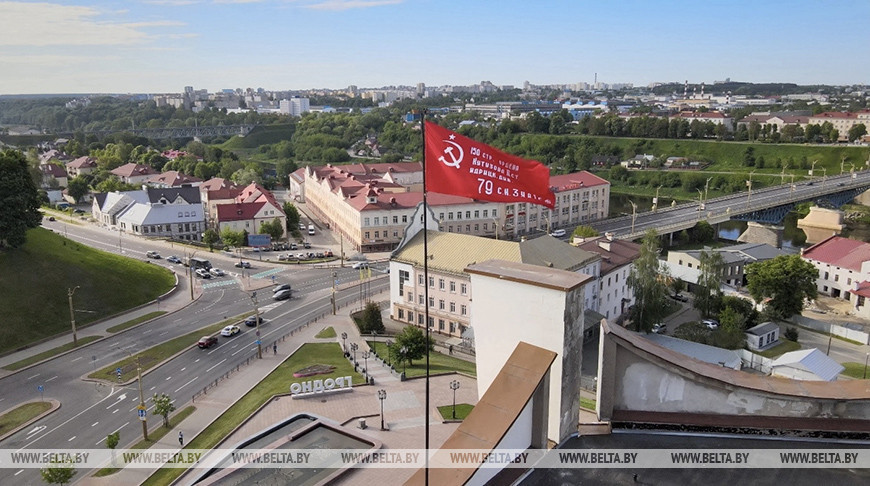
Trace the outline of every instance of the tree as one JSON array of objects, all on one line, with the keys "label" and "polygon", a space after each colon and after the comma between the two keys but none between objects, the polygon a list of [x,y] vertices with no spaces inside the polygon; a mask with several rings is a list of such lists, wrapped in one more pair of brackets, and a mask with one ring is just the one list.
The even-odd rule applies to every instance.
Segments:
[{"label": "tree", "polygon": [[861,123],[853,125],[848,132],[848,137],[849,141],[854,141],[859,139],[867,134],[867,129],[865,124]]},{"label": "tree", "polygon": [[77,472],[70,458],[64,461],[54,460],[47,466],[41,469],[40,472],[42,479],[49,484],[61,484],[61,485],[69,483]]},{"label": "tree", "polygon": [[87,181],[83,176],[80,175],[75,177],[68,182],[67,192],[77,202],[81,200],[84,196],[88,194],[89,190],[89,185]]},{"label": "tree", "polygon": [[208,246],[210,253],[213,249],[214,245],[220,240],[219,234],[213,228],[208,228],[203,234],[202,239],[203,243],[204,243]]},{"label": "tree", "polygon": [[678,295],[686,289],[686,283],[680,278],[673,278],[670,282],[670,287],[674,295]]},{"label": "tree", "polygon": [[753,263],[747,266],[746,270],[749,293],[756,302],[765,302],[766,309],[771,311],[775,315],[783,319],[799,313],[803,310],[805,301],[815,299],[817,295],[816,281],[818,277],[818,270],[810,263],[804,260],[798,255],[782,255],[770,260]]},{"label": "tree", "polygon": [[154,413],[163,417],[163,425],[168,428],[170,425],[168,415],[176,409],[172,400],[166,393],[162,393],[160,394],[154,394],[153,398],[154,408]]},{"label": "tree", "polygon": [[721,278],[724,261],[722,256],[719,252],[707,251],[702,251],[699,257],[699,270],[700,274],[698,278],[697,287],[695,291],[694,307],[699,310],[704,317],[709,317],[715,314],[721,304]]},{"label": "tree", "polygon": [[380,308],[375,302],[369,302],[365,307],[361,317],[359,326],[361,334],[371,334],[372,330],[382,335],[385,331]]},{"label": "tree", "polygon": [[590,226],[584,225],[580,225],[575,228],[572,235],[574,237],[584,238],[595,237],[599,236],[600,234],[599,232]]},{"label": "tree", "polygon": [[746,319],[746,316],[741,314],[729,307],[724,309],[720,314],[719,319],[719,326],[712,334],[710,344],[726,349],[739,349],[745,346],[745,336],[744,332]]},{"label": "tree", "polygon": [[266,234],[270,235],[273,241],[277,241],[283,237],[285,229],[281,224],[280,219],[276,218],[271,221],[262,223],[259,229],[259,234]]},{"label": "tree", "polygon": [[220,236],[225,245],[236,248],[242,247],[245,241],[246,234],[242,231],[238,231],[226,228],[221,231]]},{"label": "tree", "polygon": [[112,462],[114,465],[115,459],[115,449],[119,443],[120,439],[120,431],[115,432],[107,435],[106,440],[106,447],[112,450]]},{"label": "tree", "polygon": [[[426,337],[421,329],[412,325],[408,325],[396,337],[392,352],[397,360],[406,360],[408,364],[412,364],[413,360],[423,358],[428,350],[433,349],[433,342],[430,335],[427,347]],[[403,347],[406,349],[404,355],[400,352]]]},{"label": "tree", "polygon": [[649,230],[642,240],[639,255],[632,267],[628,280],[628,285],[632,290],[635,297],[635,303],[631,308],[629,316],[638,332],[642,331],[649,332],[655,324],[663,320],[667,307],[667,273],[658,260],[660,249],[658,242],[658,233],[654,230]]},{"label": "tree", "polygon": [[37,187],[30,175],[28,169],[26,157],[20,151],[5,150],[0,153],[0,208],[0,247],[18,248],[26,242],[26,233],[28,229],[38,227],[42,219],[42,215],[39,210],[40,205]]},{"label": "tree", "polygon": [[723,323],[723,314],[727,309],[731,309],[735,314],[743,317],[742,325],[744,330],[752,327],[759,323],[759,313],[751,301],[737,296],[726,295],[721,298],[719,323]]},{"label": "tree", "polygon": [[298,210],[295,205],[289,202],[285,202],[283,205],[283,209],[285,213],[286,217],[286,222],[288,231],[292,231],[298,226],[300,219],[300,215]]}]

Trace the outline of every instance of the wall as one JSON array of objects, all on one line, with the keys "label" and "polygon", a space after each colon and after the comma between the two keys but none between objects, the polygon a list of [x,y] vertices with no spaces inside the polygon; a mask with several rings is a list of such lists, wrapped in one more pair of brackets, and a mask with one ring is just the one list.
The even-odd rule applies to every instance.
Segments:
[{"label": "wall", "polygon": [[[509,430],[505,434],[493,452],[500,450],[508,450],[515,451],[528,449],[532,442],[533,400],[529,400],[525,407]],[[503,469],[492,467],[479,467],[473,477],[465,484],[469,486],[477,485],[484,486]]]}]

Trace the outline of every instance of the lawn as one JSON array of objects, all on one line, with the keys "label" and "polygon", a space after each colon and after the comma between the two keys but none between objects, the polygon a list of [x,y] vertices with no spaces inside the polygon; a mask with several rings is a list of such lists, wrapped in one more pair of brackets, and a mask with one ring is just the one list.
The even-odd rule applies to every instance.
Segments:
[{"label": "lawn", "polygon": [[580,400],[580,406],[581,408],[593,411],[597,410],[596,409],[596,400],[594,399],[583,397],[581,395]]},{"label": "lawn", "polygon": [[[476,376],[476,368],[475,363],[463,360],[434,351],[430,353],[430,375],[433,374],[453,372],[461,372],[471,376]],[[405,367],[400,364],[393,366],[398,372],[406,368],[406,377],[426,376],[426,365],[424,357]],[[372,341],[367,341],[368,345],[374,350],[376,345],[379,350],[380,355],[385,356],[385,344],[382,340],[376,344]],[[357,357],[359,363],[363,361],[358,350]]]},{"label": "lawn", "polygon": [[315,338],[319,338],[323,339],[328,338],[334,338],[336,337],[336,333],[334,329],[330,326],[321,330],[321,331],[316,334]]},{"label": "lawn", "polygon": [[474,407],[473,405],[464,403],[460,404],[456,404],[455,411],[456,409],[456,415],[454,419],[453,414],[453,404],[437,407],[439,412],[444,420],[463,420],[470,414]]},{"label": "lawn", "polygon": [[868,370],[866,363],[847,362],[841,364],[846,368],[841,374],[854,378],[859,379],[866,379],[869,375],[867,374]]},{"label": "lawn", "polygon": [[[288,393],[290,384],[288,377],[296,371],[314,364],[336,365],[336,371],[328,375],[317,375],[317,379],[340,376],[353,376],[353,383],[358,384],[365,383],[362,375],[354,372],[351,363],[345,359],[339,343],[309,343],[304,345],[280,365],[262,381],[213,422],[210,426],[185,446],[189,449],[206,449],[213,448],[260,406],[276,394]],[[183,473],[183,469],[164,468],[156,471],[142,485],[167,485]],[[296,381],[306,381],[312,378],[307,378]]]},{"label": "lawn", "polygon": [[154,319],[167,313],[164,311],[155,311],[115,326],[108,328],[107,331],[111,333],[116,333],[152,319]]},{"label": "lawn", "polygon": [[756,351],[755,353],[768,358],[774,359],[785,353],[802,349],[799,343],[780,337],[781,343],[765,351]]},{"label": "lawn", "polygon": [[0,416],[0,436],[25,423],[51,408],[51,404],[48,402],[32,402],[23,404],[1,415]]},{"label": "lawn", "polygon": [[[15,362],[3,367],[5,370],[14,371],[57,355],[74,348],[73,343],[71,342],[63,345],[43,352],[29,357],[25,359]],[[76,347],[80,347],[102,338],[102,336],[89,336],[78,339]]]},{"label": "lawn", "polygon": [[146,263],[141,259],[124,257],[100,251],[64,238],[58,234],[43,228],[35,228],[27,231],[27,242],[20,248],[3,250],[0,254],[0,307],[4,314],[3,324],[0,328],[0,353],[20,348],[35,341],[71,331],[69,291],[75,289],[72,298],[77,327],[81,328],[88,324],[153,300],[171,289],[175,278],[166,268]]}]

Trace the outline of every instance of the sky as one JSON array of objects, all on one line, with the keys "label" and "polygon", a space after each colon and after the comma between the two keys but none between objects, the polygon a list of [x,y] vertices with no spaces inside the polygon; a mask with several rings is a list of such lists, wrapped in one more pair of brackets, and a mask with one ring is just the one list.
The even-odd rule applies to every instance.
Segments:
[{"label": "sky", "polygon": [[644,85],[654,82],[708,83],[729,78],[734,81],[845,85],[869,83],[870,0],[807,1],[755,0],[491,0],[250,0],[0,1],[0,94],[97,93],[179,93],[186,86],[213,91],[228,88],[263,88],[267,90],[342,89],[352,84],[364,89],[395,85],[467,85],[487,81],[500,85],[588,83],[595,81]]}]

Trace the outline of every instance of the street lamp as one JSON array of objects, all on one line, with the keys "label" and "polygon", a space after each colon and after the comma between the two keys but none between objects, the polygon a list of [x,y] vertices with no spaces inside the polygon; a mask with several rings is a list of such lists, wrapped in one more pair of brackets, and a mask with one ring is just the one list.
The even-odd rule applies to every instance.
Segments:
[{"label": "street lamp", "polygon": [[387,363],[391,368],[391,351],[392,341],[388,340],[386,341],[387,351]]},{"label": "street lamp", "polygon": [[633,210],[632,211],[632,217],[631,232],[629,232],[633,235],[634,233],[636,217],[636,211],[637,207],[636,205],[633,201],[629,201],[632,206]]},{"label": "street lamp", "polygon": [[69,304],[70,316],[73,338],[73,343],[74,347],[77,346],[77,334],[75,321],[75,317],[72,298],[76,290],[80,288],[80,286],[76,286],[75,288],[68,288],[68,300]]},{"label": "street lamp", "polygon": [[748,191],[747,204],[747,208],[749,208],[751,204],[752,179],[752,175],[753,175],[755,171],[754,170],[750,172],[749,176],[749,180],[747,181]]},{"label": "street lamp", "polygon": [[402,356],[403,368],[403,376],[405,375],[406,369],[407,360],[406,359],[407,347],[403,345],[400,349],[400,355]]},{"label": "street lamp", "polygon": [[332,295],[331,299],[332,301],[332,305],[333,315],[336,315],[336,290],[337,276],[337,272],[334,271],[332,274],[333,281],[332,284]]},{"label": "street lamp", "polygon": [[865,380],[867,377],[867,372],[868,360],[870,360],[870,353],[867,353],[865,357],[865,365],[863,377]]},{"label": "street lamp", "polygon": [[823,178],[822,185],[823,187],[826,181],[826,168],[824,167],[822,167],[823,173]]},{"label": "street lamp", "polygon": [[809,171],[808,175],[813,176],[815,164],[819,161],[815,160],[812,163],[811,169]]},{"label": "street lamp", "polygon": [[453,391],[453,400],[452,419],[456,419],[455,409],[456,405],[456,390],[460,388],[460,383],[456,380],[452,380],[449,385],[450,387]]},{"label": "street lamp", "polygon": [[709,183],[712,179],[712,177],[711,177],[707,179],[705,183],[704,198],[704,203],[708,202],[708,195]]},{"label": "street lamp", "polygon": [[[141,371],[140,356],[136,355],[137,379],[140,402],[137,408],[137,414],[147,410],[145,406]],[[143,439],[147,441],[148,439],[147,416],[144,414],[139,416],[142,423],[142,427]],[[130,351],[126,351],[128,355],[132,358],[132,354]],[[116,348],[120,350],[122,348]]]},{"label": "street lamp", "polygon": [[380,402],[381,420],[381,430],[384,431],[385,429],[384,418],[383,403],[388,393],[383,389],[379,389],[377,393],[378,398]]},{"label": "street lamp", "polygon": [[341,337],[343,341],[343,351],[346,355],[347,350],[346,343],[347,334],[346,332],[342,332],[341,335]]},{"label": "street lamp", "polygon": [[376,330],[372,330],[371,333],[373,341],[373,350],[375,355],[377,355],[376,346],[377,340],[376,342],[377,332]]},{"label": "street lamp", "polygon": [[702,211],[704,210],[703,193],[701,190],[696,188],[697,192],[699,192],[699,199],[698,216],[698,220],[700,220]]},{"label": "street lamp", "polygon": [[659,186],[658,186],[656,190],[656,194],[653,200],[653,204],[652,209],[653,212],[656,212],[658,205],[659,190],[664,186],[661,185]]},{"label": "street lamp", "polygon": [[788,165],[789,164],[785,163],[782,169],[781,176],[781,186],[784,185],[784,181],[785,171],[788,167]]},{"label": "street lamp", "polygon": [[257,296],[257,292],[255,291],[251,294],[251,299],[255,309],[255,313],[256,335],[257,339],[256,339],[258,355],[258,359],[262,359],[262,349],[260,335],[260,321],[258,305]]},{"label": "street lamp", "polygon": [[355,343],[351,343],[350,347],[353,353],[353,361],[356,366],[356,362],[355,353],[358,348],[358,345]]},{"label": "street lamp", "polygon": [[362,355],[364,359],[364,373],[367,380],[368,380],[369,374],[368,376],[367,363],[367,359],[370,355],[370,351],[363,351]]}]

